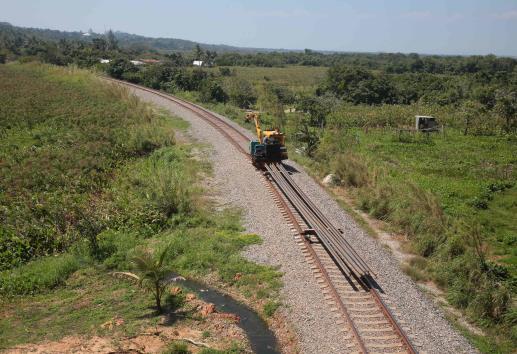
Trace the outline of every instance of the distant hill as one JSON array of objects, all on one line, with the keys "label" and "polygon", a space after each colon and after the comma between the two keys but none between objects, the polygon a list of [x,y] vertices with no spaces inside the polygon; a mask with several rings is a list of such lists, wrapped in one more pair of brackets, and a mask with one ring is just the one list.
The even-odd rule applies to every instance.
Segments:
[{"label": "distant hill", "polygon": [[[117,31],[113,32],[119,41],[119,45],[126,48],[153,50],[160,52],[181,52],[193,50],[198,43],[202,49],[220,52],[234,52],[249,53],[279,51],[288,51],[262,48],[252,48],[238,47],[221,44],[212,44],[200,43],[188,40],[173,38],[156,38],[148,37]],[[31,28],[15,26],[5,22],[0,22],[0,31],[18,32],[30,37],[31,36],[45,40],[56,41],[63,39],[72,40],[91,41],[95,38],[103,37],[104,34],[91,32],[87,33],[79,31],[62,31],[49,29]]]}]

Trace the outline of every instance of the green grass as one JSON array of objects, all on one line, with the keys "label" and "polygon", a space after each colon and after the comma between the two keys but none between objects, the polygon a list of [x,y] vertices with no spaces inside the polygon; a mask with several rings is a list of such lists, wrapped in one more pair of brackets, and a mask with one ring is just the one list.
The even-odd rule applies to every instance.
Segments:
[{"label": "green grass", "polygon": [[9,295],[20,295],[37,293],[51,289],[64,283],[69,275],[73,273],[81,267],[81,261],[76,255],[70,254],[61,254],[63,255],[50,256],[41,258],[14,269],[0,272],[0,294]]},{"label": "green grass", "polygon": [[[392,182],[402,186],[408,181],[425,191],[432,193],[446,216],[472,224],[478,221],[483,227],[483,232],[493,254],[503,256],[496,258],[509,264],[515,264],[514,240],[511,235],[517,235],[517,222],[510,216],[517,215],[517,186],[498,192],[492,193],[487,209],[480,209],[474,206],[473,202],[482,196],[491,184],[515,180],[517,175],[512,167],[515,163],[517,145],[509,142],[505,137],[488,137],[466,136],[450,128],[445,135],[437,134],[431,137],[429,141],[424,140],[407,143],[399,141],[397,134],[383,131],[372,130],[368,133],[358,130],[341,138],[346,141],[353,139],[360,143],[353,145],[352,152],[365,158],[378,168],[382,166],[386,168]],[[512,272],[517,273],[517,268],[512,268]]]},{"label": "green grass", "polygon": [[[140,102],[124,90],[103,85],[87,72],[32,64],[0,66],[1,87],[0,100],[11,103],[0,107],[2,133],[7,143],[1,146],[0,219],[0,252],[4,270],[0,271],[0,349],[23,343],[58,339],[68,335],[132,335],[157,321],[152,308],[153,298],[128,282],[109,275],[113,270],[132,271],[132,256],[138,252],[173,245],[165,262],[174,272],[201,280],[211,281],[244,295],[260,313],[267,301],[277,301],[281,274],[274,268],[255,264],[244,259],[240,254],[246,246],[260,242],[258,235],[243,234],[239,212],[234,210],[214,211],[211,202],[203,198],[202,177],[210,173],[210,166],[202,156],[205,152],[201,146],[175,142],[174,130],[185,130],[188,124]],[[124,319],[124,324],[108,333],[101,325],[117,316]],[[29,232],[35,226],[40,233]]]},{"label": "green grass", "polygon": [[[403,267],[404,271],[417,281],[434,280],[447,291],[447,297],[451,304],[464,310],[468,317],[484,329],[501,352],[507,352],[509,342],[515,343],[515,305],[513,301],[517,271],[515,264],[515,233],[517,225],[513,215],[517,215],[516,198],[515,141],[505,136],[466,136],[453,128],[446,130],[446,134],[436,134],[431,136],[413,135],[400,139],[397,132],[387,129],[361,129],[350,127],[338,129],[329,128],[323,137],[314,163],[308,164],[322,175],[334,172],[354,198],[357,206],[379,219],[386,221],[394,231],[407,234],[412,251],[424,257],[417,257],[415,263]],[[478,338],[475,343],[483,347],[482,340]]]},{"label": "green grass", "polygon": [[[235,72],[236,77],[247,80],[255,86],[263,84],[267,82],[280,85],[288,88],[296,92],[313,92],[318,85],[323,81],[326,76],[328,68],[324,67],[294,66],[287,66],[282,68],[248,67],[231,67],[230,69]],[[216,73],[220,72],[218,68],[206,69]]]},{"label": "green grass", "polygon": [[0,211],[0,270],[21,264],[35,257],[42,256],[65,250],[78,239],[94,232],[95,226],[91,219],[96,219],[95,210],[99,201],[96,197],[109,181],[115,168],[130,159],[146,155],[156,148],[174,144],[173,130],[162,117],[154,114],[149,106],[137,100],[125,90],[101,83],[89,72],[34,64],[26,65],[0,65],[0,134],[2,138],[0,149],[0,203],[3,207]]},{"label": "green grass", "polygon": [[[154,313],[152,297],[141,291],[130,282],[117,279],[108,274],[101,273],[96,269],[91,267],[80,270],[67,280],[63,287],[47,293],[0,301],[0,348],[8,348],[21,343],[32,343],[57,340],[67,335],[134,335],[142,328],[158,321],[159,317]],[[125,323],[120,326],[114,326],[114,332],[100,326],[114,318],[121,318]],[[150,320],[146,319],[146,315],[150,315]]]}]

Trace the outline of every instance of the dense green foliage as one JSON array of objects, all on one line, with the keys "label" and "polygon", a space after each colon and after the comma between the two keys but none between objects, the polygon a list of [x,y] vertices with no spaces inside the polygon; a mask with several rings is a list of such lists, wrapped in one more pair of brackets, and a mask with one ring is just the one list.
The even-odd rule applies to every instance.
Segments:
[{"label": "dense green foliage", "polygon": [[128,159],[147,154],[158,147],[174,144],[173,130],[165,128],[165,120],[156,118],[147,107],[134,100],[120,101],[125,92],[115,91],[104,85],[94,85],[90,76],[71,70],[68,75],[55,75],[60,70],[32,65],[34,66],[0,66],[0,126],[3,144],[0,149],[0,201],[3,207],[0,213],[0,268],[5,269],[20,264],[34,257],[62,251],[81,238],[95,236],[104,226],[97,220],[98,200],[96,195],[106,184],[116,167]]}]

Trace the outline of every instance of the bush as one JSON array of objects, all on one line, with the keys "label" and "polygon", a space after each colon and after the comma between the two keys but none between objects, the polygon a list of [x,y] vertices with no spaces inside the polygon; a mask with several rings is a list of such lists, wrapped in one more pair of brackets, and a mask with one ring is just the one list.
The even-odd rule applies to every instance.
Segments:
[{"label": "bush", "polygon": [[237,78],[232,78],[225,82],[225,90],[228,94],[230,101],[237,106],[241,108],[248,108],[256,102],[257,98],[256,94],[253,88],[249,82],[245,80]]},{"label": "bush", "polygon": [[118,79],[122,79],[124,74],[131,72],[137,72],[139,69],[128,60],[122,58],[118,58],[111,61],[107,67],[106,72],[112,77]]},{"label": "bush", "polygon": [[50,256],[38,259],[15,269],[0,272],[0,294],[7,296],[32,294],[51,289],[63,283],[67,279],[69,275],[78,270],[80,266],[80,262],[76,256],[71,254],[65,254],[58,256]]},{"label": "bush", "polygon": [[200,95],[200,100],[205,103],[212,102],[226,103],[229,98],[227,94],[223,89],[221,85],[215,81],[209,80],[205,80],[205,81],[201,88]]},{"label": "bush", "polygon": [[370,178],[368,170],[368,167],[364,161],[356,156],[350,153],[346,153],[338,156],[334,164],[334,172],[340,183],[346,186],[353,187],[362,187],[366,185],[370,182]]},{"label": "bush", "polygon": [[187,344],[182,342],[174,342],[162,353],[165,354],[190,354],[192,353],[188,348]]}]

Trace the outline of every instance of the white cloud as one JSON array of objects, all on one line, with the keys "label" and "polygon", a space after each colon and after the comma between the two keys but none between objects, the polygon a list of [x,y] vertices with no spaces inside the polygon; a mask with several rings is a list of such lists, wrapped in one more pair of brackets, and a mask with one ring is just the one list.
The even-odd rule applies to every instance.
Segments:
[{"label": "white cloud", "polygon": [[496,19],[503,20],[517,20],[517,10],[511,10],[507,11],[495,14],[492,17]]},{"label": "white cloud", "polygon": [[433,17],[433,14],[429,11],[412,11],[408,12],[402,13],[400,17],[410,19],[428,19]]},{"label": "white cloud", "polygon": [[263,17],[289,18],[298,17],[307,17],[313,15],[310,12],[303,9],[292,9],[294,10],[290,10],[266,11],[245,11],[246,15],[250,16]]},{"label": "white cloud", "polygon": [[455,14],[436,14],[429,11],[413,11],[409,12],[405,12],[400,14],[400,18],[404,19],[415,20],[429,20],[440,21],[453,22],[462,20],[466,17],[462,14],[457,13]]}]

